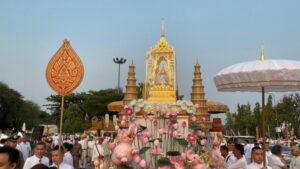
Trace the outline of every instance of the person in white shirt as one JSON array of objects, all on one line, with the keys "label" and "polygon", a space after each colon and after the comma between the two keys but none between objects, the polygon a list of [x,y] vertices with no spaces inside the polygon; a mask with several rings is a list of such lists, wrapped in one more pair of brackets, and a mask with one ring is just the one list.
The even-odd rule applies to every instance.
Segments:
[{"label": "person in white shirt", "polygon": [[80,161],[80,168],[86,168],[87,162],[88,148],[87,141],[88,143],[87,137],[84,133],[81,137],[81,140],[78,142],[81,144],[82,150],[82,155]]},{"label": "person in white shirt", "polygon": [[95,164],[95,169],[101,169],[103,168],[103,164],[104,152],[102,146],[102,142],[103,144],[104,139],[103,137],[99,137],[97,143],[96,142],[93,150],[92,158],[92,162],[95,163],[95,161],[99,161],[96,163],[100,163],[96,166]]},{"label": "person in white shirt", "polygon": [[18,144],[17,148],[21,153],[22,151],[22,153],[24,160],[24,161],[30,156],[31,152],[31,148],[30,144],[27,140],[27,135],[24,133],[23,133],[21,138],[21,142]]},{"label": "person in white shirt", "polygon": [[293,156],[289,165],[289,169],[300,169],[300,149],[299,147],[293,146],[291,149],[291,153]]},{"label": "person in white shirt", "polygon": [[60,150],[59,151],[59,146],[55,146],[52,151],[51,154],[53,163],[51,167],[55,167],[59,169],[74,169],[73,166],[72,166],[68,164],[63,161],[64,152],[62,146]]},{"label": "person in white shirt", "polygon": [[47,165],[45,166],[49,166],[49,160],[45,155],[44,157],[45,151],[45,149],[46,147],[44,142],[40,142],[36,144],[34,150],[34,155],[26,159],[26,161],[25,161],[23,169],[30,169],[37,164],[41,163],[42,164]]},{"label": "person in white shirt", "polygon": [[72,166],[73,168],[73,157],[71,153],[71,148],[72,150],[73,145],[67,142],[64,142],[63,145],[65,154],[64,152],[64,156],[63,159],[64,163],[66,163]]},{"label": "person in white shirt", "polygon": [[247,162],[244,155],[244,149],[243,145],[239,144],[235,144],[233,149],[233,153],[236,158],[237,158],[237,160],[229,166],[228,165],[228,169],[245,169],[246,167]]},{"label": "person in white shirt", "polygon": [[247,165],[246,169],[271,169],[271,167],[267,166],[263,167],[263,150],[259,147],[254,147],[253,146],[251,155],[252,159],[252,163],[248,165]]},{"label": "person in white shirt", "polygon": [[273,146],[271,150],[272,154],[273,155],[269,156],[268,162],[269,160],[269,166],[273,169],[287,169],[288,167],[281,161],[282,155],[282,147],[280,145],[277,145]]},{"label": "person in white shirt", "polygon": [[251,155],[252,149],[254,146],[254,144],[250,144],[249,141],[250,140],[245,140],[244,150],[245,154],[245,157],[248,165],[249,164],[251,163]]},{"label": "person in white shirt", "polygon": [[225,163],[226,161],[227,166],[229,166],[234,162],[236,161],[236,157],[231,153],[229,153],[229,150],[227,146],[223,145],[220,147],[220,150],[221,154],[224,159]]}]

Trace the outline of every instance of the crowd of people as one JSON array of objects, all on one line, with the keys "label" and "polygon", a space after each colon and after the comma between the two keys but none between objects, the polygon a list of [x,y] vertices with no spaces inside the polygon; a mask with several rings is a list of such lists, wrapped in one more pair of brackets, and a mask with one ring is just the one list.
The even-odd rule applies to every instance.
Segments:
[{"label": "crowd of people", "polygon": [[100,158],[103,153],[102,147],[97,144],[101,144],[103,141],[102,137],[95,141],[93,136],[88,136],[84,134],[79,136],[75,135],[68,136],[63,134],[62,141],[63,145],[59,147],[59,139],[58,134],[53,135],[49,136],[44,136],[39,140],[34,140],[28,141],[27,133],[21,132],[15,133],[8,136],[0,132],[0,169],[44,169],[53,169],[57,168],[62,169],[84,169],[89,166],[93,166],[93,162],[96,158]]},{"label": "crowd of people", "polygon": [[[226,145],[220,146],[220,151],[229,169],[289,169],[287,168],[294,169],[300,169],[300,148],[296,143],[290,147],[291,151],[292,158],[288,161],[283,157],[283,149],[282,145],[278,144],[272,144],[271,149],[268,141],[265,143],[264,148],[261,144],[255,143],[251,143],[247,140],[242,144],[235,143],[233,140],[229,140]],[[265,150],[265,156],[263,155]]]},{"label": "crowd of people", "polygon": [[[59,147],[59,140],[58,133],[50,136],[44,136],[39,140],[32,140],[29,142],[26,133],[19,132],[5,137],[5,135],[0,132],[0,169],[63,169],[85,169],[95,167],[94,162],[104,157],[103,153],[102,143],[109,141],[108,138],[82,134],[80,135],[63,135],[62,141],[63,143],[61,147]],[[291,144],[291,153],[292,157],[289,162],[284,159],[282,154],[283,150],[281,145],[272,143],[270,147],[268,141],[263,148],[261,144],[249,142],[248,140],[244,140],[243,144],[236,143],[234,140],[229,139],[225,144],[220,145],[219,151],[227,165],[228,169],[296,169],[300,169],[300,149],[298,144]]]}]

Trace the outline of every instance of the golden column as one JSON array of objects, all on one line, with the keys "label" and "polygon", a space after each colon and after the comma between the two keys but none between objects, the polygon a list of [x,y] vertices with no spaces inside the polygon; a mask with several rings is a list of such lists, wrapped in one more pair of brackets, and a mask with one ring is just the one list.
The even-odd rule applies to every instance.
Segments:
[{"label": "golden column", "polygon": [[206,118],[205,125],[207,129],[210,129],[212,124],[211,125],[210,116],[208,113],[208,110],[207,101],[205,98],[204,87],[202,83],[201,73],[200,68],[200,66],[197,61],[196,65],[194,67],[194,74],[192,90],[191,96],[191,100],[193,103],[198,105],[197,109],[196,110],[196,116],[198,121],[203,117],[205,117]]},{"label": "golden column", "polygon": [[136,99],[137,97],[136,85],[135,72],[135,67],[133,63],[131,63],[131,66],[130,64],[129,69],[127,81],[126,89],[123,100],[123,105],[125,105],[132,100]]}]

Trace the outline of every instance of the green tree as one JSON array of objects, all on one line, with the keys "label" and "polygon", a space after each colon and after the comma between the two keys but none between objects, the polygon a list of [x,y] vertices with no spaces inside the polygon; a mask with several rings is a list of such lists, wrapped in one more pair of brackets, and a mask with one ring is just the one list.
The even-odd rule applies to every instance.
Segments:
[{"label": "green tree", "polygon": [[[73,93],[65,96],[65,105],[64,103],[65,114],[63,120],[64,128],[63,126],[64,132],[71,132],[69,133],[77,132],[83,129],[83,123],[86,113],[90,117],[96,116],[100,118],[104,116],[108,111],[107,106],[110,102],[122,100],[124,95],[118,93],[117,89],[104,89],[106,90],[92,91],[77,93]],[[52,95],[45,99],[51,103],[45,105],[51,112],[51,121],[54,121],[58,126],[60,118],[60,113],[61,97],[58,95]],[[117,112],[112,112],[109,114],[117,114]]]},{"label": "green tree", "polygon": [[7,85],[1,82],[0,83],[0,128],[3,129],[12,128],[21,129],[21,127],[24,122],[26,123],[28,128],[30,128],[39,123],[40,119],[40,116],[42,113],[39,106],[31,101],[24,100],[22,95],[17,91],[8,87]]}]

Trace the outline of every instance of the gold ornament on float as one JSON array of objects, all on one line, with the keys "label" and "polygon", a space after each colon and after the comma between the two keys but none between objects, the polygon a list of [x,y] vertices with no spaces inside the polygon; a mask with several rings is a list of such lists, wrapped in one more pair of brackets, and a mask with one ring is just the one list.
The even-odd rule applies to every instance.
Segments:
[{"label": "gold ornament on float", "polygon": [[62,45],[59,49],[54,55],[49,62],[47,66],[46,73],[46,78],[48,83],[53,90],[62,96],[66,95],[75,89],[81,82],[83,78],[84,74],[84,70],[83,65],[79,57],[71,46],[69,41],[65,39]]}]

